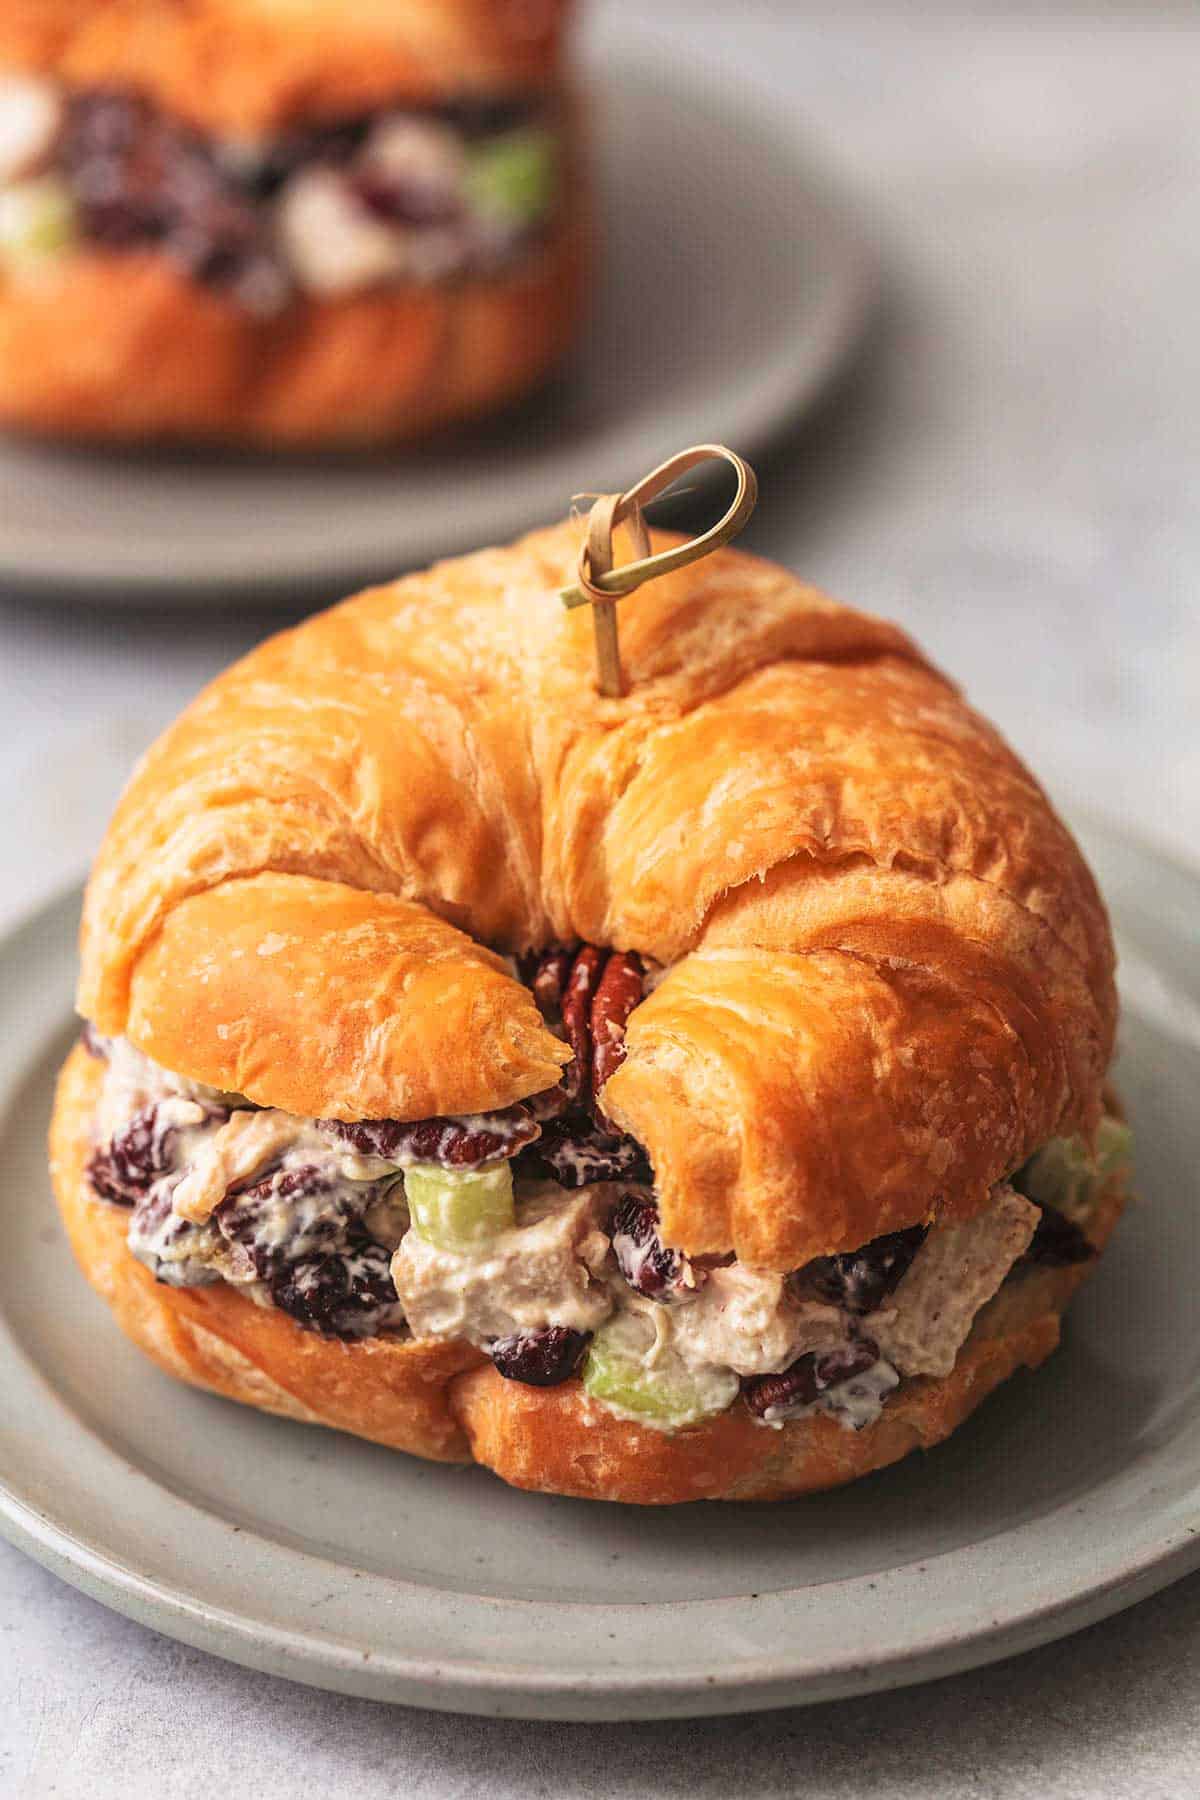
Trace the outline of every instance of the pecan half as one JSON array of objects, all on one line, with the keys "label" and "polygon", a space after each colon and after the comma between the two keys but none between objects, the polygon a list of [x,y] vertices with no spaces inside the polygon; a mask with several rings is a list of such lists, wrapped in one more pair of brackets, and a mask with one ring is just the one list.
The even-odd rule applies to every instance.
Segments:
[{"label": "pecan half", "polygon": [[598,1099],[601,1088],[625,1059],[625,1032],[629,1016],[644,997],[644,976],[641,958],[634,952],[614,952],[609,956],[592,1002],[590,1021],[592,1044],[592,1090],[599,1120],[605,1121]]},{"label": "pecan half", "polygon": [[522,978],[532,991],[535,1001],[547,1023],[556,1026],[562,1022],[564,996],[576,950],[563,946],[557,946],[547,951],[531,955],[522,961]]},{"label": "pecan half", "polygon": [[564,989],[562,1005],[562,1022],[567,1041],[573,1053],[573,1060],[564,1073],[562,1083],[572,1104],[589,1092],[591,1071],[591,1024],[592,1002],[601,976],[605,952],[595,946],[585,945],[575,957]]},{"label": "pecan half", "polygon": [[762,1419],[770,1413],[780,1414],[799,1410],[813,1403],[823,1392],[838,1386],[869,1369],[879,1358],[878,1348],[871,1340],[864,1338],[849,1343],[841,1349],[822,1354],[806,1353],[781,1373],[742,1379],[742,1393],[747,1407],[755,1417]]},{"label": "pecan half", "polygon": [[539,1128],[526,1106],[516,1105],[465,1119],[438,1117],[418,1121],[374,1120],[347,1122],[329,1119],[315,1120],[318,1127],[348,1144],[360,1154],[402,1165],[418,1162],[463,1168],[513,1156],[538,1138]]},{"label": "pecan half", "polygon": [[592,944],[579,947],[558,946],[524,955],[518,962],[522,979],[530,987],[545,1021],[565,1038],[573,1055],[557,1086],[522,1102],[541,1129],[540,1141],[523,1158],[522,1174],[554,1179],[572,1188],[604,1180],[650,1180],[647,1156],[635,1140],[614,1129],[597,1101],[599,1090],[623,1060],[626,1022],[645,992],[643,966],[637,952],[610,952]]}]

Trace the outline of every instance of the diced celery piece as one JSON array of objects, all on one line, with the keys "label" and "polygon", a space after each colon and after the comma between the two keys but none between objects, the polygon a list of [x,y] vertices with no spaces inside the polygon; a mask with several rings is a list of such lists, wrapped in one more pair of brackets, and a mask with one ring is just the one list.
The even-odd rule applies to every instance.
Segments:
[{"label": "diced celery piece", "polygon": [[474,211],[486,219],[505,225],[524,225],[550,210],[557,182],[557,148],[554,134],[539,128],[526,128],[505,134],[471,149],[465,175],[467,197]]},{"label": "diced celery piece", "polygon": [[598,1331],[588,1350],[582,1370],[583,1387],[590,1396],[619,1412],[664,1429],[683,1427],[727,1410],[739,1393],[739,1380],[732,1372],[715,1368],[691,1369],[670,1352],[648,1367],[631,1345],[619,1316]]},{"label": "diced celery piece", "polygon": [[1132,1132],[1118,1120],[1106,1114],[1098,1128],[1095,1157],[1089,1156],[1081,1139],[1054,1138],[1031,1158],[1015,1179],[1015,1186],[1031,1199],[1069,1214],[1087,1207],[1093,1201],[1097,1185],[1121,1167],[1130,1157],[1133,1139]]},{"label": "diced celery piece", "polygon": [[1100,1174],[1106,1176],[1115,1172],[1131,1160],[1133,1148],[1133,1132],[1124,1122],[1106,1114],[1101,1121],[1097,1135],[1096,1161]]},{"label": "diced celery piece", "polygon": [[0,261],[10,264],[35,264],[71,247],[77,239],[75,211],[70,192],[65,183],[53,175],[14,184],[0,191]]},{"label": "diced celery piece", "polygon": [[1029,1160],[1014,1181],[1020,1191],[1035,1201],[1068,1212],[1082,1196],[1082,1191],[1092,1178],[1093,1166],[1079,1139],[1056,1138],[1051,1140]]},{"label": "diced celery piece", "polygon": [[455,1254],[466,1254],[479,1249],[515,1222],[512,1175],[509,1162],[503,1161],[461,1171],[430,1164],[414,1164],[404,1170],[404,1188],[414,1228],[430,1244]]}]

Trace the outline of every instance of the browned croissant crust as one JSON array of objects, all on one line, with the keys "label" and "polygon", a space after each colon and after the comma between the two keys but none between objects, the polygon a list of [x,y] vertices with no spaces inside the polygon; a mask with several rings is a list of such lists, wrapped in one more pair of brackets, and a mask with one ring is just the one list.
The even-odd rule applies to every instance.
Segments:
[{"label": "browned croissant crust", "polygon": [[[192,1078],[229,1086],[229,1038],[278,1031],[313,1113],[347,1117],[360,1097],[366,1053],[343,1020],[337,996],[355,955],[317,910],[294,904],[292,877],[339,885],[382,920],[397,895],[501,951],[576,939],[640,952],[673,969],[630,1018],[626,1061],[605,1088],[604,1108],[650,1150],[666,1241],[694,1254],[727,1253],[781,1271],[941,1213],[966,1215],[1051,1135],[1093,1131],[1114,1029],[1113,951],[1104,909],[1077,847],[1019,761],[896,628],[839,606],[773,565],[731,550],[643,590],[622,608],[629,696],[608,700],[594,692],[590,619],[563,610],[556,591],[573,569],[580,530],[566,524],[367,593],[264,644],[205,691],[149,753],[118,808],[93,873],[85,909],[80,1009],[105,1035],[122,1035]],[[379,1071],[372,1104],[391,1117],[420,1117],[439,1080],[475,1068],[480,1105],[501,1106],[543,1087],[556,1041],[532,1027],[526,989],[489,972],[494,998],[451,1033],[435,1003],[413,1021],[404,1057],[431,1074],[418,1106],[400,1068]],[[265,947],[283,934],[296,965],[315,970],[307,1005],[288,1018]],[[529,1062],[497,1060],[496,1037],[522,1021]],[[254,1100],[276,1096],[267,1068],[246,1066],[239,1084]],[[203,999],[192,970],[203,955],[229,982]],[[424,976],[431,996],[460,980],[453,956]],[[226,969],[233,939],[248,950]],[[188,954],[165,953],[178,932]]]},{"label": "browned croissant crust", "polygon": [[[193,1060],[193,1044],[204,1044],[214,1085],[299,1116],[330,1116],[350,1120],[400,1115],[420,1118],[481,1112],[556,1082],[570,1051],[546,1030],[529,991],[513,984],[503,961],[424,908],[398,898],[295,875],[264,874],[232,880],[184,899],[168,916],[136,968],[131,991],[128,1032],[160,1066],[178,1070]],[[297,1019],[312,1021],[315,1033],[305,1057],[294,1054]]]},{"label": "browned croissant crust", "polygon": [[[304,1422],[322,1424],[433,1460],[477,1460],[517,1487],[638,1504],[665,1504],[698,1499],[778,1499],[843,1484],[946,1438],[1010,1373],[1042,1363],[1059,1342],[1061,1313],[1091,1266],[1033,1269],[1008,1282],[980,1313],[950,1377],[910,1380],[872,1425],[853,1433],[820,1413],[771,1430],[755,1425],[742,1407],[684,1431],[667,1434],[623,1420],[587,1402],[577,1382],[546,1391],[503,1380],[471,1346],[461,1343],[414,1343],[387,1336],[348,1344],[318,1336],[223,1284],[191,1290],[162,1286],[126,1249],[124,1215],[94,1197],[83,1170],[103,1067],[77,1047],[62,1071],[51,1130],[51,1165],[60,1208],[77,1259],[130,1338],[169,1374],[217,1394]],[[1088,1231],[1101,1249],[1123,1208],[1116,1183],[1103,1198]]]},{"label": "browned croissant crust", "polygon": [[563,356],[576,332],[584,292],[588,254],[586,206],[578,194],[573,212],[564,216],[540,250],[509,273],[426,287],[394,285],[332,300],[300,302],[278,318],[260,319],[189,279],[155,252],[73,252],[34,282],[0,281],[0,424],[57,436],[134,441],[152,438],[290,446],[362,447],[416,437],[506,404],[534,386]]},{"label": "browned croissant crust", "polygon": [[172,112],[216,133],[251,135],[362,111],[399,100],[421,102],[544,86],[554,78],[571,9],[566,0],[354,0],[168,0],[10,0],[0,11],[0,65],[52,73],[80,87],[137,87]]}]

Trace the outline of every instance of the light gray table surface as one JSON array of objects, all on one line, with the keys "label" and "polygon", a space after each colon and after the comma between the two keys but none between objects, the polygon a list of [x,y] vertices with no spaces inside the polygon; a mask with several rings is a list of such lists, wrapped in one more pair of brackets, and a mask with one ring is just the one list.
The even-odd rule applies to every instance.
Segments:
[{"label": "light gray table surface", "polygon": [[[819,5],[749,0],[719,8],[661,0],[653,12],[616,1],[598,8],[587,35],[591,55],[630,35],[650,58],[684,53],[727,71],[732,90],[791,98],[814,151],[882,244],[889,294],[864,357],[812,426],[762,464],[763,500],[747,541],[850,600],[902,619],[1005,729],[1068,810],[1093,805],[1200,868],[1200,506],[1200,372],[1196,322],[1200,275],[1200,24],[1192,10],[1151,7]],[[1200,1790],[1200,1576],[1082,1635],[1020,1659],[929,1687],[805,1711],[709,1723],[590,1728],[458,1720],[318,1694],[225,1665],[107,1613],[0,1543],[0,1796],[132,1796],[469,1796],[766,1795],[1179,1800]],[[9,600],[0,606],[0,924],[80,870],[131,759],[195,688],[270,623],[244,615],[130,616]]]}]

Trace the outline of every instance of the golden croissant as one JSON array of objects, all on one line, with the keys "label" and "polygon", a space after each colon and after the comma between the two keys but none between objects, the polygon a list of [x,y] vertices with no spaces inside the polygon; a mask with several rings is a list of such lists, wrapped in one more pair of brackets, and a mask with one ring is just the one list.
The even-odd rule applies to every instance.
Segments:
[{"label": "golden croissant", "polygon": [[559,604],[579,551],[581,526],[567,523],[365,593],[264,644],[205,690],[142,761],[112,821],[86,892],[79,1005],[87,1030],[63,1069],[51,1139],[56,1191],[80,1263],[130,1336],[171,1374],[250,1404],[430,1458],[479,1461],[516,1486],[639,1503],[785,1497],[847,1481],[947,1436],[1007,1375],[1053,1351],[1065,1305],[1110,1235],[1122,1205],[1128,1135],[1104,1093],[1115,1023],[1114,953],[1104,907],[1077,846],[1028,771],[900,629],[830,600],[773,564],[730,550],[644,588],[621,605],[625,697],[595,691],[590,619]]}]

